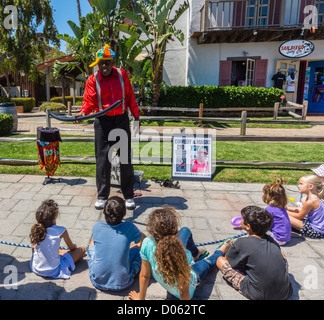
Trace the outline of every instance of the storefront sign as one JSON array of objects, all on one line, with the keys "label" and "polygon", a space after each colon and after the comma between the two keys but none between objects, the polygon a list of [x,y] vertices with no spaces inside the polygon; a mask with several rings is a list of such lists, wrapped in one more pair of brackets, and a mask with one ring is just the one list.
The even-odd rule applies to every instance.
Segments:
[{"label": "storefront sign", "polygon": [[295,40],[291,40],[283,43],[279,48],[279,50],[280,54],[286,57],[291,58],[301,58],[309,55],[314,51],[315,47],[313,43],[307,40],[299,39]]},{"label": "storefront sign", "polygon": [[212,137],[207,135],[185,135],[174,135],[173,139],[172,160],[172,177],[181,180],[181,179],[192,180],[211,180],[212,172]]}]

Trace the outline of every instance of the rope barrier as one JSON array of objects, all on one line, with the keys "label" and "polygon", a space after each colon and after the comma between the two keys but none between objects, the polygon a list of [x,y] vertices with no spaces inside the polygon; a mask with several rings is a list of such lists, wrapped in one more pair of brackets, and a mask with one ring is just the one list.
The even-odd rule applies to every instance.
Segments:
[{"label": "rope barrier", "polygon": [[196,246],[199,246],[210,245],[219,243],[224,242],[229,239],[236,239],[244,236],[248,234],[247,232],[240,234],[235,236],[229,237],[222,240],[213,241],[211,242],[207,242],[196,244]]},{"label": "rope barrier", "polygon": [[[240,234],[235,236],[229,237],[222,240],[213,241],[211,242],[207,242],[196,244],[197,247],[200,246],[210,245],[220,243],[225,241],[229,239],[236,239],[241,237],[247,235],[247,232]],[[14,243],[5,241],[0,241],[0,244],[2,244],[14,246],[26,248],[30,248],[31,250],[32,246],[31,245],[21,244]],[[69,250],[69,248],[61,247],[62,250]]]},{"label": "rope barrier", "polygon": [[[32,246],[31,245],[21,244],[13,243],[4,241],[0,241],[0,244],[2,244],[14,246],[28,248],[32,249]],[[63,250],[69,250],[69,248],[63,247],[60,248]]]}]

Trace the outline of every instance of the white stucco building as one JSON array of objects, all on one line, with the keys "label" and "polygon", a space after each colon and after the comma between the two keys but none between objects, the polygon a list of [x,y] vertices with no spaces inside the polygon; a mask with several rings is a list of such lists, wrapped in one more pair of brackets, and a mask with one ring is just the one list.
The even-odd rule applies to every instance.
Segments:
[{"label": "white stucco building", "polygon": [[[295,77],[293,82],[295,90],[285,93],[290,101],[301,103],[304,99],[309,100],[309,111],[323,113],[324,109],[324,0],[287,0],[223,1],[189,0],[190,7],[178,22],[177,27],[185,32],[185,41],[183,46],[177,41],[171,41],[168,45],[165,58],[164,73],[164,79],[168,85],[213,85],[217,86],[232,85],[247,85],[269,87],[279,84],[272,79],[278,71],[286,77],[292,73]],[[293,54],[288,57],[284,56],[279,52],[279,48],[284,42],[297,39],[301,44],[304,39],[311,42],[310,46],[314,45],[304,57],[299,57]],[[282,88],[286,90],[287,81],[284,81]],[[312,25],[316,30],[311,30]],[[183,4],[183,0],[178,1]]]}]

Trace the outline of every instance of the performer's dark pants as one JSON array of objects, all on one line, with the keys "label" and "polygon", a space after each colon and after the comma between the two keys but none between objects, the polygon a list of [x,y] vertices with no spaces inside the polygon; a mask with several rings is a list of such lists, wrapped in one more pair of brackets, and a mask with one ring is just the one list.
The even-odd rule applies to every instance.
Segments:
[{"label": "performer's dark pants", "polygon": [[[96,174],[96,181],[98,193],[98,199],[107,200],[110,193],[110,186],[111,164],[108,158],[109,149],[117,143],[115,139],[114,137],[114,141],[108,141],[108,137],[112,130],[117,129],[123,129],[127,133],[128,147],[124,143],[120,148],[127,148],[127,158],[124,164],[121,156],[120,170],[121,180],[121,189],[125,199],[133,198],[134,174],[133,166],[131,162],[131,138],[129,118],[126,111],[123,115],[111,116],[104,116],[96,118],[94,123],[95,137]],[[118,137],[117,141],[119,141]]]}]

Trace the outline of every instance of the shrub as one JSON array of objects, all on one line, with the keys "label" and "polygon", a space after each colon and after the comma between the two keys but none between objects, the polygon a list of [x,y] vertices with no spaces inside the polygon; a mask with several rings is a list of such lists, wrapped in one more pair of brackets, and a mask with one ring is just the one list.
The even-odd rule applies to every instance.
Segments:
[{"label": "shrub", "polygon": [[31,112],[34,107],[36,107],[36,99],[34,98],[11,98],[11,101],[15,103],[17,107],[18,106],[23,106],[24,108],[24,112]]},{"label": "shrub", "polygon": [[[51,102],[62,103],[62,97],[55,97],[50,99]],[[67,104],[70,100],[72,106],[73,102],[73,97],[71,96],[65,96],[65,103],[67,106]],[[82,105],[83,97],[84,96],[76,96],[76,104],[79,104],[81,102]]]},{"label": "shrub", "polygon": [[284,94],[283,90],[275,88],[251,87],[252,86],[245,87],[225,86],[227,87],[205,86],[188,86],[184,87],[180,86],[170,86],[162,89],[160,95],[159,104],[158,102],[159,107],[177,107],[198,108],[200,103],[203,103],[205,108],[215,108],[238,107],[246,108],[251,107],[274,107],[274,103],[281,101],[280,96]]},{"label": "shrub", "polygon": [[14,121],[14,117],[12,115],[8,114],[4,114],[0,113],[0,136],[4,136],[10,133],[13,128]]},{"label": "shrub", "polygon": [[0,99],[0,103],[4,103],[11,102],[11,98],[9,97],[2,97],[1,95]]},{"label": "shrub", "polygon": [[42,111],[46,112],[47,109],[55,113],[57,113],[62,110],[62,111],[66,111],[66,107],[67,108],[64,104],[60,103],[52,102],[44,102],[40,107],[40,111]]}]

